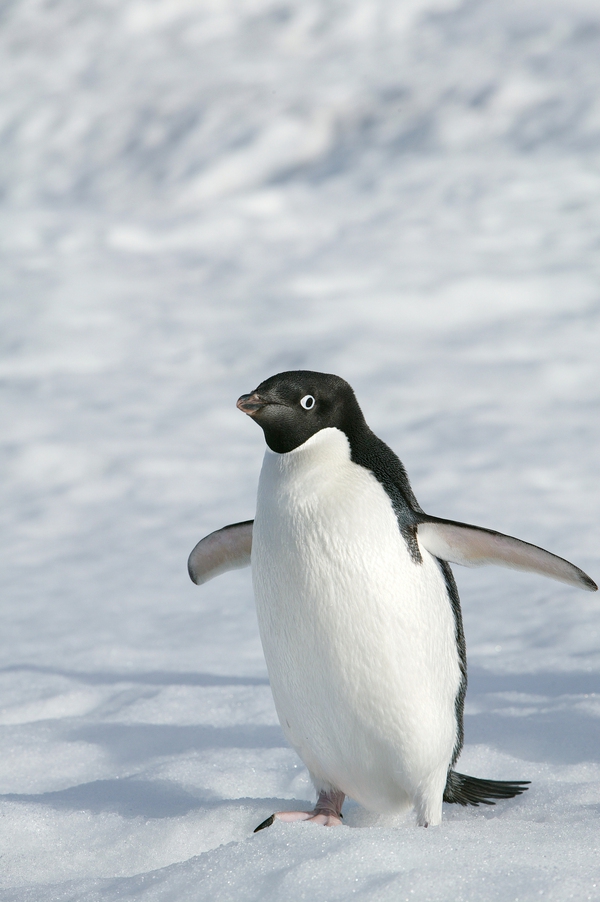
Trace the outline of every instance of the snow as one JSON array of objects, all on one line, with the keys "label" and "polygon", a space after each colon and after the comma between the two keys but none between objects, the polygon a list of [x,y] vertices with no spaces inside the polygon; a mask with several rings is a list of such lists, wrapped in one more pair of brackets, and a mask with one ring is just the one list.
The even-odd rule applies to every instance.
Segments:
[{"label": "snow", "polygon": [[600,602],[597,596],[523,573],[455,568],[463,603],[470,670],[462,771],[481,777],[533,780],[526,795],[488,809],[445,808],[442,827],[417,830],[412,819],[379,820],[348,802],[343,829],[278,824],[255,836],[252,828],[286,800],[313,801],[306,771],[281,737],[257,633],[248,571],[232,572],[198,589],[186,577],[186,556],[202,534],[252,516],[263,445],[261,432],[234,408],[236,398],[281,369],[308,368],[337,373],[353,384],[370,424],[403,458],[422,506],[434,514],[499,529],[564,555],[598,579],[600,254],[600,10],[593,0],[464,0],[87,0],[16,0],[2,9],[0,133],[2,464],[2,667],[0,671],[0,897],[7,902],[143,900],[520,900],[600,899],[597,827],[600,804]]}]

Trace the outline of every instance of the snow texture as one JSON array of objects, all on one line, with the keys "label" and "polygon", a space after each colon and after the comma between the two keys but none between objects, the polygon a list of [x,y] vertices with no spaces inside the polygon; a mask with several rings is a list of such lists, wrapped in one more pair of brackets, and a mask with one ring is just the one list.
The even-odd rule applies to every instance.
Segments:
[{"label": "snow texture", "polygon": [[598,578],[600,256],[600,7],[591,0],[165,0],[6,0],[0,17],[0,157],[2,454],[2,664],[0,672],[0,896],[4,902],[112,902],[116,900],[379,900],[436,902],[600,899],[600,602],[597,596],[523,573],[455,568],[463,603],[470,669],[465,748],[458,769],[484,778],[533,780],[526,795],[484,810],[446,806],[441,828],[418,830],[412,817],[388,823],[348,803],[342,829],[277,824],[255,836],[252,827],[293,798],[308,806],[313,798],[305,770],[283,738],[275,716],[257,631],[248,571],[232,572],[199,589],[187,579],[186,556],[201,536],[225,524],[251,518],[264,443],[259,429],[235,409],[235,399],[280,369],[305,368],[337,373],[353,384],[370,425],[403,459],[420,502],[431,514],[497,529],[550,549]]}]

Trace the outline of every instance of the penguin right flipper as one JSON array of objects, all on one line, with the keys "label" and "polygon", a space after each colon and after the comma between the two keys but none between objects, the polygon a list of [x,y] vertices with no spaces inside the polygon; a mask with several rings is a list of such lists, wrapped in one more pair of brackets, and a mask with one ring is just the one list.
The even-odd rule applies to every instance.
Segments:
[{"label": "penguin right flipper", "polygon": [[417,531],[420,544],[433,555],[445,561],[471,567],[476,567],[491,564],[538,573],[588,591],[597,591],[597,585],[586,573],[571,563],[537,546],[492,530],[420,514]]},{"label": "penguin right flipper", "polygon": [[200,585],[217,576],[227,571],[242,568],[250,565],[251,557],[253,520],[250,520],[225,526],[203,538],[193,549],[188,560],[188,572],[193,582]]}]

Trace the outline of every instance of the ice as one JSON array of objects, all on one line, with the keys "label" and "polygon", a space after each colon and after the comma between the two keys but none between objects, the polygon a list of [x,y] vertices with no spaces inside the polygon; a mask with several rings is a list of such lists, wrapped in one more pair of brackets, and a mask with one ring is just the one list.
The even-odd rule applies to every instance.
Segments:
[{"label": "ice", "polygon": [[262,433],[235,409],[235,399],[280,369],[307,368],[338,373],[353,385],[370,425],[403,459],[420,502],[432,514],[496,529],[550,549],[598,578],[600,258],[600,12],[595,1],[461,0],[99,0],[17,0],[3,7],[0,20],[0,227],[2,242],[0,342],[3,571],[0,689],[0,898],[5,902],[145,900],[413,900],[456,902],[600,899],[598,859],[600,670],[600,602],[596,596],[524,573],[454,568],[463,602],[470,670],[465,749],[458,769],[480,777],[533,780],[526,795],[488,809],[446,807],[441,828],[417,829],[411,816],[387,822],[348,802],[343,829],[279,824],[254,836],[253,827],[291,799],[312,803],[309,777],[278,728],[258,636],[248,571],[228,574],[200,588],[189,582],[185,560],[200,536],[252,516],[263,447]]}]

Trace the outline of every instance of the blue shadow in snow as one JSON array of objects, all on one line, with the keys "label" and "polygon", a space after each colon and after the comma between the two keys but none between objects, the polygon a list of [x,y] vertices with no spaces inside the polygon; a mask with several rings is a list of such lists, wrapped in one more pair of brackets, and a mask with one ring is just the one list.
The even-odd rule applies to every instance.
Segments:
[{"label": "blue shadow in snow", "polygon": [[[207,807],[207,800],[201,801],[174,784],[164,781],[154,781],[131,779],[110,779],[95,781],[59,791],[36,794],[17,794],[13,793],[2,795],[0,799],[13,802],[40,804],[58,810],[81,811],[89,811],[95,814],[106,812],[115,813],[126,818],[140,817],[151,818],[162,818],[182,816],[193,810]],[[215,804],[209,800],[208,804]]]},{"label": "blue shadow in snow", "polygon": [[267,677],[220,675],[206,673],[159,671],[137,672],[116,672],[112,671],[102,672],[91,672],[44,667],[31,664],[13,665],[0,669],[0,673],[27,672],[61,676],[92,685],[98,685],[124,683],[132,683],[148,685],[238,686],[269,685],[269,681]]},{"label": "blue shadow in snow", "polygon": [[71,741],[81,741],[102,746],[119,763],[141,762],[155,757],[181,754],[186,752],[212,749],[239,748],[243,749],[289,747],[279,726],[261,725],[243,725],[227,727],[216,727],[201,725],[181,726],[177,725],[97,723],[84,725],[68,732],[67,738]]},{"label": "blue shadow in snow", "polygon": [[[600,761],[600,720],[590,713],[568,706],[568,698],[564,707],[555,703],[560,697],[572,695],[593,695],[600,690],[600,675],[596,673],[567,673],[545,672],[530,674],[495,674],[479,668],[471,668],[469,672],[468,698],[472,699],[492,693],[517,692],[542,696],[548,699],[548,703],[539,702],[540,709],[554,706],[552,710],[512,715],[492,712],[484,712],[465,716],[465,742],[490,745],[504,752],[527,760],[563,764],[574,764],[589,761]],[[514,707],[518,709],[520,703],[516,699]],[[524,701],[523,708],[531,707]]]}]

